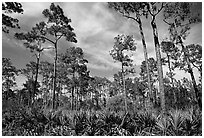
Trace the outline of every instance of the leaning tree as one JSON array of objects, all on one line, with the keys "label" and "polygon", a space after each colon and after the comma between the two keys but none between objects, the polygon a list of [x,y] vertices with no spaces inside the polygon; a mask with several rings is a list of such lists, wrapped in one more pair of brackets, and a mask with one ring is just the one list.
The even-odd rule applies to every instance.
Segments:
[{"label": "leaning tree", "polygon": [[[190,49],[187,49],[187,46],[184,45],[184,41],[188,35],[190,29],[193,23],[194,24],[201,22],[201,19],[199,10],[195,12],[194,10],[193,12],[194,3],[190,3],[186,2],[185,3],[177,2],[175,3],[170,3],[166,5],[164,11],[163,15],[164,17],[163,21],[167,24],[169,25],[169,32],[171,41],[175,43],[177,46],[181,47],[181,52],[183,59],[183,63],[181,59],[181,62],[177,64],[180,68],[185,70],[185,68],[183,67],[187,66],[187,67],[186,71],[190,74],[192,81],[196,97],[198,104],[200,109],[202,109],[202,101],[199,95],[199,90],[198,90],[195,78],[192,67],[189,56],[190,58]],[[193,45],[189,46],[192,47],[192,46]]]}]

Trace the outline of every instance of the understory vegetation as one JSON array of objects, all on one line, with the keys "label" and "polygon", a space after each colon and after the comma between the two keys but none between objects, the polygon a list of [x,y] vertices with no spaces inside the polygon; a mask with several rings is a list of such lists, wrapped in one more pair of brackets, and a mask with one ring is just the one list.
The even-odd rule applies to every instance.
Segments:
[{"label": "understory vegetation", "polygon": [[107,109],[99,110],[82,110],[71,110],[65,107],[59,108],[58,110],[54,110],[49,108],[43,108],[40,106],[36,106],[32,108],[24,106],[15,106],[17,105],[14,100],[10,100],[7,104],[13,105],[11,110],[8,109],[3,111],[2,130],[2,134],[5,135],[16,136],[14,135],[25,136],[156,136],[202,136],[202,113],[198,109],[194,107],[183,110],[170,109],[166,114],[161,113],[158,109],[149,110],[142,110],[131,111],[125,114],[124,110],[111,110]]}]

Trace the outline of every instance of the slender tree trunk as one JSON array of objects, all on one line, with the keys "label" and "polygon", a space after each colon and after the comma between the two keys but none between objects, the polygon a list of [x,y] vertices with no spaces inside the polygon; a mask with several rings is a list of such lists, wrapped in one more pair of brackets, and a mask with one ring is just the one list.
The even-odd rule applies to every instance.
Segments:
[{"label": "slender tree trunk", "polygon": [[37,85],[38,79],[39,66],[40,58],[40,53],[39,53],[37,58],[36,61],[36,72],[34,85],[33,96],[33,98],[36,92]]},{"label": "slender tree trunk", "polygon": [[158,36],[157,28],[155,20],[155,16],[152,16],[151,27],[152,25],[154,39],[155,47],[157,62],[158,73],[159,81],[159,86],[161,101],[161,107],[164,113],[166,111],[165,106],[165,95],[164,91],[163,76],[163,72],[161,60],[160,46]]},{"label": "slender tree trunk", "polygon": [[124,100],[125,104],[125,108],[126,114],[128,112],[127,105],[127,98],[126,93],[125,82],[124,69],[123,62],[122,64],[122,74],[123,88]]},{"label": "slender tree trunk", "polygon": [[[74,86],[72,86],[71,100],[71,110],[74,110],[74,97],[75,89],[75,84],[73,84]],[[75,71],[72,76],[73,81],[75,78]]]},{"label": "slender tree trunk", "polygon": [[[168,64],[169,72],[172,73],[170,62],[170,56],[166,53],[168,61]],[[173,79],[172,75],[170,78],[171,80],[172,86],[174,87]]]},{"label": "slender tree trunk", "polygon": [[76,98],[75,102],[76,110],[78,110],[78,97],[79,99],[78,91],[78,87],[76,87],[76,91],[75,95],[76,93]]},{"label": "slender tree trunk", "polygon": [[183,52],[184,52],[184,59],[186,60],[188,68],[188,73],[190,74],[192,81],[194,89],[197,102],[200,109],[201,111],[202,109],[202,102],[199,94],[199,90],[198,90],[194,75],[192,68],[190,64],[190,62],[187,54],[188,52],[187,53],[185,46],[184,48],[183,42],[180,36],[179,37],[179,43],[181,44]]},{"label": "slender tree trunk", "polygon": [[53,83],[53,102],[52,100],[53,104],[52,102],[52,108],[55,109],[55,98],[56,100],[55,94],[56,84],[57,70],[57,43],[55,43],[55,52],[54,65],[54,70]]},{"label": "slender tree trunk", "polygon": [[190,71],[188,71],[191,77],[194,89],[195,93],[199,108],[200,108],[201,111],[202,109],[202,102],[199,94],[199,90],[198,90],[194,75],[193,71],[190,65],[190,63],[188,66],[189,70]]},{"label": "slender tree trunk", "polygon": [[[63,87],[63,83],[61,79],[60,80],[60,85],[59,98],[61,98],[62,96]],[[61,99],[57,99],[59,100]]]},{"label": "slender tree trunk", "polygon": [[78,94],[77,107],[78,111],[80,108],[80,99],[81,95],[80,90],[80,85],[78,88]]},{"label": "slender tree trunk", "polygon": [[49,89],[49,80],[48,82],[49,78],[48,79],[49,75],[48,73],[44,74],[46,75],[45,79],[45,83],[44,83],[46,91],[45,96],[46,97],[45,100],[45,105],[49,104],[48,103],[48,99]]},{"label": "slender tree trunk", "polygon": [[155,98],[153,101],[152,91],[151,82],[150,73],[148,60],[148,56],[146,44],[144,35],[143,31],[142,24],[140,17],[138,17],[138,20],[139,28],[142,40],[144,54],[146,66],[148,81],[149,95],[149,97],[151,102],[153,103],[155,100]]},{"label": "slender tree trunk", "polygon": [[74,110],[74,87],[72,87],[71,96],[71,110]]},{"label": "slender tree trunk", "polygon": [[201,78],[202,78],[202,64],[199,68],[199,70]]},{"label": "slender tree trunk", "polygon": [[[157,102],[157,91],[156,90],[152,90],[152,92],[154,99],[154,105],[155,105],[159,104]],[[153,83],[151,83],[151,87],[153,88]],[[152,78],[151,75],[150,77]]]}]

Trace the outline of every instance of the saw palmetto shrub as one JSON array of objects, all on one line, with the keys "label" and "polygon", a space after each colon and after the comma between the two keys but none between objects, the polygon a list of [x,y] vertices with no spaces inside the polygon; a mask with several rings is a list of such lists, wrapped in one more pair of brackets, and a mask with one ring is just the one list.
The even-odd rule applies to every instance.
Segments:
[{"label": "saw palmetto shrub", "polygon": [[121,111],[101,110],[93,111],[95,110],[86,110],[73,111],[66,108],[61,108],[56,110],[48,109],[43,109],[43,110],[31,108],[19,108],[12,112],[12,110],[4,110],[2,118],[2,134],[5,136],[17,135],[20,136],[193,136],[202,135],[202,112],[195,108],[191,108],[187,110],[177,110],[173,109],[169,110],[167,114],[163,114],[159,112],[151,111],[140,110],[137,112],[129,112]]}]

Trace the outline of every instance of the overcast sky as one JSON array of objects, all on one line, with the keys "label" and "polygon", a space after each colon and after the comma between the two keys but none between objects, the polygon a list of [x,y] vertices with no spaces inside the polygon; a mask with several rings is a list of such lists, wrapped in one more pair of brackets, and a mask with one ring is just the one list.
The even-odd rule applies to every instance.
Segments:
[{"label": "overcast sky", "polygon": [[[112,78],[114,73],[117,73],[120,69],[120,64],[114,62],[108,52],[112,49],[114,42],[114,37],[121,34],[133,35],[136,41],[137,45],[137,49],[134,55],[134,61],[136,64],[136,75],[139,74],[141,62],[144,60],[144,56],[139,32],[138,25],[134,21],[126,19],[118,14],[114,11],[108,8],[107,3],[90,3],[92,2],[84,3],[73,3],[70,2],[66,3],[54,3],[60,5],[64,11],[65,15],[72,20],[71,25],[73,27],[77,37],[78,43],[74,44],[69,43],[63,40],[59,43],[59,53],[65,51],[66,48],[70,46],[76,46],[81,47],[84,51],[85,58],[90,62],[87,65],[90,71],[92,76],[97,76],[106,77],[110,79]],[[12,63],[18,68],[24,68],[26,64],[30,61],[34,59],[28,49],[24,48],[22,42],[18,41],[13,38],[13,33],[17,30],[10,30],[10,34],[2,33],[2,57],[11,58]],[[21,30],[17,31],[28,31],[37,23],[41,21],[45,20],[42,14],[43,9],[48,8],[51,4],[47,2],[43,3],[36,2],[36,3],[27,2],[22,4],[24,11],[23,15],[13,15],[18,18],[20,22]],[[144,18],[143,23],[144,32],[147,45],[148,53],[148,57],[155,57],[154,45],[153,40],[152,34],[152,30],[150,26],[150,20]],[[190,34],[184,44],[202,44],[202,23],[192,26]],[[157,23],[160,41],[168,36],[167,26],[162,22],[162,13],[157,18]],[[41,60],[46,60],[53,63],[52,51],[46,51],[43,56]],[[175,77],[181,79],[179,78],[185,77],[189,78],[189,74],[179,71]],[[19,85],[22,85],[23,81],[23,77],[18,77],[17,80]],[[196,10],[202,10],[201,3],[197,5]],[[164,72],[167,70],[164,68]]]}]

